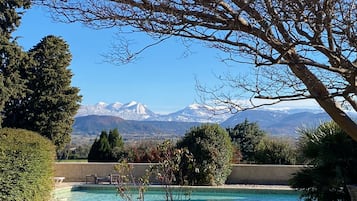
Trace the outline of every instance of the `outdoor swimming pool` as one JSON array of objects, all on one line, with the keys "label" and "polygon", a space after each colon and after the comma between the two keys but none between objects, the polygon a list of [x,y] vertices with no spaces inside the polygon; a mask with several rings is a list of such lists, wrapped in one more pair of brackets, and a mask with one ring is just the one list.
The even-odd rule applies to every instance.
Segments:
[{"label": "outdoor swimming pool", "polygon": [[[174,200],[181,201],[189,200],[192,201],[299,201],[299,194],[293,191],[255,190],[231,190],[209,189],[205,189],[185,190],[178,191],[174,193]],[[123,200],[117,193],[115,189],[101,189],[79,188],[74,189],[74,190],[63,193],[57,193],[54,200],[57,201],[118,201]],[[166,201],[165,192],[161,190],[150,190],[144,193],[145,201]],[[137,200],[138,195],[132,195],[133,200]],[[189,196],[185,195],[188,193],[191,195]]]}]

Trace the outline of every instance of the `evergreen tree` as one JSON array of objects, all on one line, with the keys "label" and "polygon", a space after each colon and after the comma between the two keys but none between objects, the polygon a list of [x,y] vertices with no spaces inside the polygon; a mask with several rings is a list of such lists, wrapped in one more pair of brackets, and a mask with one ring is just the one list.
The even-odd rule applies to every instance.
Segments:
[{"label": "evergreen tree", "polygon": [[245,121],[241,123],[236,125],[233,129],[229,128],[228,131],[233,143],[240,151],[242,155],[242,159],[246,161],[254,161],[256,148],[261,140],[267,134],[262,130],[260,129],[258,124],[256,123],[251,123],[246,119]]},{"label": "evergreen tree", "polygon": [[88,155],[88,161],[91,162],[117,162],[124,148],[124,143],[122,137],[119,133],[118,129],[114,129],[109,131],[109,136],[106,131],[102,131],[102,132],[98,140],[96,139],[92,145],[92,146]]},{"label": "evergreen tree", "polygon": [[114,162],[117,162],[123,153],[124,147],[124,143],[122,137],[119,133],[118,129],[116,128],[114,129],[109,131],[109,134],[108,139],[111,150],[111,155],[110,160]]},{"label": "evergreen tree", "polygon": [[88,162],[96,162],[97,160],[99,145],[98,139],[95,139],[92,145],[88,154]]},{"label": "evergreen tree", "polygon": [[78,95],[79,89],[71,86],[72,73],[67,67],[69,66],[71,59],[69,48],[65,41],[58,37],[52,36],[47,36],[41,40],[41,42],[31,49],[28,54],[33,61],[33,65],[29,66],[24,73],[27,79],[27,92],[25,98],[19,100],[17,99],[12,101],[7,108],[5,113],[4,126],[22,128],[35,131],[49,138],[56,145],[57,150],[61,150],[65,144],[69,142],[75,115],[79,107],[81,96]]},{"label": "evergreen tree", "polygon": [[11,98],[17,98],[23,95],[25,88],[25,81],[21,79],[20,68],[24,67],[26,63],[26,55],[23,51],[13,39],[11,35],[16,29],[19,26],[22,14],[23,9],[28,9],[30,6],[30,1],[16,0],[0,0],[0,128],[2,123],[3,111],[5,107],[5,103]]},{"label": "evergreen tree", "polygon": [[100,136],[98,140],[96,139],[93,144],[90,150],[88,157],[88,162],[110,162],[111,160],[111,148],[108,139],[108,135],[106,131],[102,131]]},{"label": "evergreen tree", "polygon": [[123,148],[124,144],[122,137],[119,133],[118,129],[116,128],[114,129],[109,131],[109,134],[108,139],[111,149],[114,149],[116,147]]}]

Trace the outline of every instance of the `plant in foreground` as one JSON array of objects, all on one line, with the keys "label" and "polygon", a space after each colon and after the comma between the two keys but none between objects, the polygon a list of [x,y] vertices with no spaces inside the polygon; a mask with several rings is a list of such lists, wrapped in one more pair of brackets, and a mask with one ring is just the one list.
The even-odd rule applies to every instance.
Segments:
[{"label": "plant in foreground", "polygon": [[133,173],[134,170],[132,165],[124,161],[117,165],[116,164],[115,170],[119,173],[118,182],[118,188],[117,188],[119,196],[124,200],[129,201],[135,200],[144,201],[145,199],[145,193],[151,180],[155,183],[162,185],[162,189],[165,193],[165,201],[184,200],[190,200],[190,190],[186,188],[182,188],[181,185],[188,185],[187,178],[183,172],[181,166],[186,165],[193,167],[193,156],[189,153],[187,149],[177,149],[173,147],[170,141],[166,141],[157,147],[160,154],[160,158],[158,163],[153,165],[147,170],[145,175],[136,179]]}]

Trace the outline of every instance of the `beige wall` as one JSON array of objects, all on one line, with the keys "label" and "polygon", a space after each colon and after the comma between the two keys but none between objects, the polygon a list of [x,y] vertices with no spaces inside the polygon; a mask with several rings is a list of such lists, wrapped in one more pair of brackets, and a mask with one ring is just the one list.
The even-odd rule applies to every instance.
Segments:
[{"label": "beige wall", "polygon": [[303,166],[293,165],[263,165],[233,164],[232,171],[230,175],[227,179],[226,183],[230,183],[234,184],[238,183],[243,184],[288,184],[288,180],[292,177],[292,174],[303,168]]},{"label": "beige wall", "polygon": [[[293,173],[302,168],[302,166],[280,165],[257,165],[235,164],[232,168],[232,172],[227,179],[227,183],[234,184],[287,184],[289,179]],[[114,167],[116,163],[94,163],[64,162],[60,162],[55,164],[55,176],[66,177],[65,181],[70,182],[82,182],[86,181],[86,175],[95,174],[99,176],[106,176],[112,173],[115,173]],[[135,163],[134,168],[134,176],[139,177],[143,175],[150,164],[142,163]]]}]

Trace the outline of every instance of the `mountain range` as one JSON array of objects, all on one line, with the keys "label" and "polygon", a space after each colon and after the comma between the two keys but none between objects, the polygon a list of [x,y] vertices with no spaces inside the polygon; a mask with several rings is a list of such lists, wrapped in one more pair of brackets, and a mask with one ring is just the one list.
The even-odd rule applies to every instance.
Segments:
[{"label": "mountain range", "polygon": [[76,116],[77,117],[92,115],[97,115],[112,116],[119,117],[126,120],[147,121],[166,121],[189,122],[199,122],[218,123],[222,122],[231,116],[231,114],[215,115],[212,107],[205,105],[196,104],[192,104],[186,107],[181,110],[168,114],[163,115],[155,113],[149,109],[143,104],[135,101],[131,101],[131,102],[123,104],[119,102],[109,104],[102,102],[100,102],[94,105],[84,105],[80,107]]},{"label": "mountain range", "polygon": [[218,123],[224,128],[233,127],[247,119],[250,122],[256,122],[264,130],[272,135],[285,135],[295,137],[297,129],[305,127],[309,128],[331,119],[327,114],[320,110],[307,110],[303,109],[295,110],[281,110],[261,109],[247,110],[234,114],[214,115],[213,109],[208,106],[197,104],[193,104],[186,107],[179,111],[163,115],[154,113],[144,105],[137,102],[133,101],[125,104],[119,103],[120,102],[109,104],[101,102],[95,105],[81,106],[75,119],[74,127],[74,133],[97,135],[100,131],[109,129],[118,128],[120,133],[124,136],[129,137],[156,137],[181,136],[185,134],[189,129],[202,123]]}]

